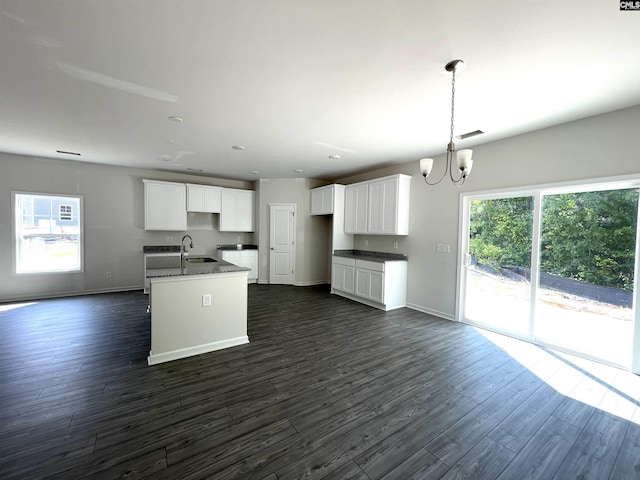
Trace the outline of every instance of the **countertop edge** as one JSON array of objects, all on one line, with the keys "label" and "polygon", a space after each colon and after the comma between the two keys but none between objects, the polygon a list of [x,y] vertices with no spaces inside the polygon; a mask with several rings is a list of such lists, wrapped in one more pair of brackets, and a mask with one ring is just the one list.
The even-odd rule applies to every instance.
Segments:
[{"label": "countertop edge", "polygon": [[399,254],[384,252],[379,252],[360,250],[335,250],[332,255],[345,258],[361,259],[365,260],[381,262],[392,261],[408,261],[408,257],[403,254]]},{"label": "countertop edge", "polygon": [[217,250],[221,251],[225,251],[230,250],[230,251],[237,250],[257,250],[258,246],[257,245],[249,244],[221,244],[216,246]]}]

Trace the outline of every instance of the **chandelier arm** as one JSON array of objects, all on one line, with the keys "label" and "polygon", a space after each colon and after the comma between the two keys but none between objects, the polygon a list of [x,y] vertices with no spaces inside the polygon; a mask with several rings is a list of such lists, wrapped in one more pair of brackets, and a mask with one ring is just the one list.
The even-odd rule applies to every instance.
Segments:
[{"label": "chandelier arm", "polygon": [[453,173],[453,168],[454,167],[450,168],[449,173],[450,178],[453,183],[457,184],[462,181],[463,183],[465,178],[465,177],[462,171],[457,179],[454,178]]},{"label": "chandelier arm", "polygon": [[433,186],[438,184],[441,183],[447,174],[447,172],[449,169],[449,156],[447,153],[447,163],[444,170],[442,175],[439,180],[433,183],[432,183],[427,180],[427,176],[424,176],[424,180],[427,185]]}]

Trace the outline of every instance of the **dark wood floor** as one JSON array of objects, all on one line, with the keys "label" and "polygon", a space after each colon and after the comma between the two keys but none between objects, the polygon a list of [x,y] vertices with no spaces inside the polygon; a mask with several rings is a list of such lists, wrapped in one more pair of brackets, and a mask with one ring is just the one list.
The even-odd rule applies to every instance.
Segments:
[{"label": "dark wood floor", "polygon": [[281,480],[302,478],[327,479],[437,479],[441,478],[518,479],[640,479],[640,381],[635,375],[407,309],[386,313],[328,294],[327,288],[251,285],[249,291],[249,345],[150,367],[145,364],[150,345],[150,325],[145,310],[148,298],[140,293],[109,294],[0,306],[0,479],[76,478],[122,478],[183,479],[192,478]]}]

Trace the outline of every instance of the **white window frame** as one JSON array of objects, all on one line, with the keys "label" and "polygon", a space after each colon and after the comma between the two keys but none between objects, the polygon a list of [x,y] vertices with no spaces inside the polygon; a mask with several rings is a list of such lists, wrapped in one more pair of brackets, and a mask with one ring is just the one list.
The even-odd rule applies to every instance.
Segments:
[{"label": "white window frame", "polygon": [[[12,191],[12,231],[13,235],[12,250],[12,267],[13,274],[18,276],[35,275],[66,274],[84,272],[84,197],[80,195],[23,191]],[[18,211],[19,205],[19,196],[46,197],[59,199],[62,198],[68,198],[78,202],[78,211],[77,215],[79,224],[77,232],[78,238],[77,242],[78,254],[78,268],[68,269],[22,270],[19,265],[20,245],[20,228],[18,223],[22,213]],[[52,219],[56,219],[62,222],[68,221],[62,218],[63,211],[59,208],[50,213]]]}]

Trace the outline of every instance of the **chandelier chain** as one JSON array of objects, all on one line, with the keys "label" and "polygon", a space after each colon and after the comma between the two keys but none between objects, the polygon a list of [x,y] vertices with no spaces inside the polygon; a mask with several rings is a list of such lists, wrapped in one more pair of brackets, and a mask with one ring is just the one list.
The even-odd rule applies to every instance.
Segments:
[{"label": "chandelier chain", "polygon": [[451,108],[451,115],[450,138],[450,144],[453,140],[454,132],[454,118],[455,96],[455,74],[456,72],[455,67],[452,72],[452,85]]}]

